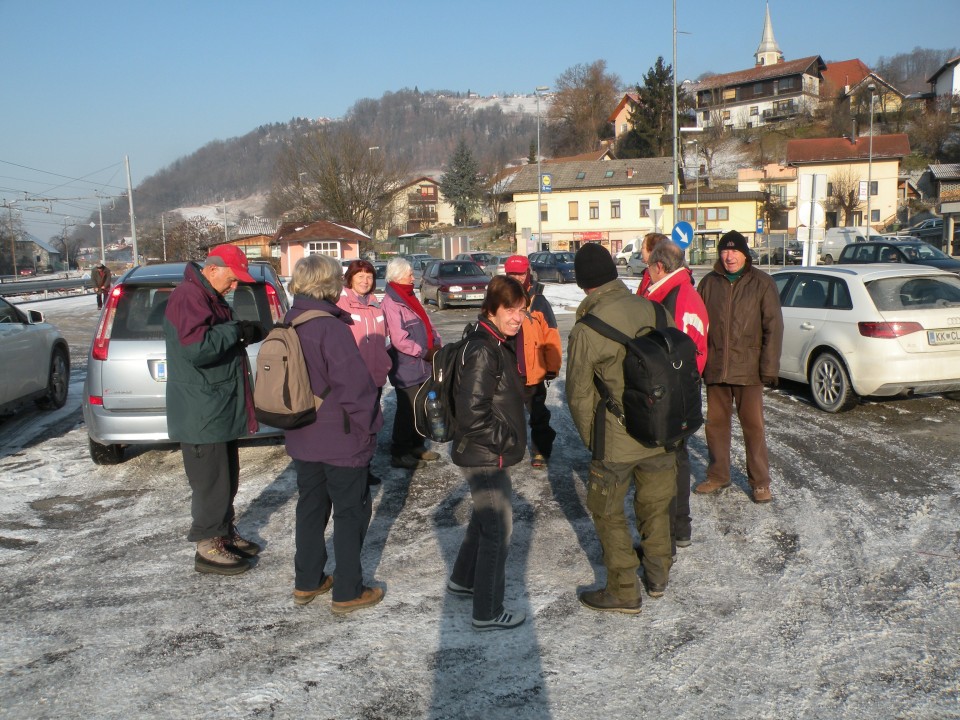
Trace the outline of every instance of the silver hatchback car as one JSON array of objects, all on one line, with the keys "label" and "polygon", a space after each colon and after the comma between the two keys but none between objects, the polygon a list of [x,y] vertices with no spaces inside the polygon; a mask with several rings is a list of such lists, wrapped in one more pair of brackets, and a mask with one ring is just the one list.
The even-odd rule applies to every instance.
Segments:
[{"label": "silver hatchback car", "polygon": [[[183,279],[186,263],[168,263],[135,267],[120,277],[111,290],[90,349],[82,406],[89,439],[90,456],[96,464],[107,465],[121,463],[126,445],[155,444],[170,442],[167,432],[165,383],[167,378],[166,350],[163,317],[169,295]],[[289,308],[287,296],[272,266],[263,262],[250,262],[249,271],[256,281],[252,284],[241,283],[226,298],[237,319],[260,322],[265,334],[282,319]],[[256,437],[282,435],[282,430],[262,425]],[[254,372],[258,344],[246,348]]]}]

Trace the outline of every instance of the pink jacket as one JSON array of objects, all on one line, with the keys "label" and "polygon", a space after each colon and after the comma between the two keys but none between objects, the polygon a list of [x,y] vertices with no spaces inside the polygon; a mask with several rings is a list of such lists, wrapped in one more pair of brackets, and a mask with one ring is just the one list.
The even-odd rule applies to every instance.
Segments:
[{"label": "pink jacket", "polygon": [[352,320],[350,327],[362,357],[372,377],[376,387],[381,387],[385,384],[392,362],[386,348],[387,329],[383,313],[378,302],[372,293],[362,297],[352,289],[344,288],[336,305],[349,315]]},{"label": "pink jacket", "polygon": [[666,297],[675,287],[679,287],[676,302],[675,325],[694,340],[698,352],[697,361],[699,371],[702,375],[707,359],[707,338],[709,323],[708,315],[703,301],[691,281],[692,274],[689,268],[681,267],[655,284],[651,284],[646,287],[644,297],[652,301],[663,304]]}]

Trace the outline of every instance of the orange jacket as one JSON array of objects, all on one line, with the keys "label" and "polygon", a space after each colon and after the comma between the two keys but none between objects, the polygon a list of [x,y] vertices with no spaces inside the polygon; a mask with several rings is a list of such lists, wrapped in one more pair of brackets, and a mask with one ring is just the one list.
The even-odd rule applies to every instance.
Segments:
[{"label": "orange jacket", "polygon": [[537,283],[531,290],[530,300],[523,318],[522,330],[524,363],[526,371],[525,384],[529,386],[536,385],[543,381],[548,373],[554,378],[560,370],[562,359],[562,346],[554,314],[549,302],[541,295],[543,285]]}]

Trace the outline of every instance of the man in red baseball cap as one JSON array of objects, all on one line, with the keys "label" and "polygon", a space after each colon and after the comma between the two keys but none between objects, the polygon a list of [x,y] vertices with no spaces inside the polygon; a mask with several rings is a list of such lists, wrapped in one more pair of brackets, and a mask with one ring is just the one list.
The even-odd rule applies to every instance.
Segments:
[{"label": "man in red baseball cap", "polygon": [[531,439],[531,465],[535,468],[545,467],[550,456],[556,433],[550,426],[550,412],[546,406],[547,382],[557,377],[561,365],[562,347],[555,317],[549,301],[542,295],[543,285],[539,283],[533,284],[528,257],[513,254],[504,264],[505,274],[518,280],[527,294],[527,307],[517,339],[518,361],[525,384],[525,403],[530,417]]},{"label": "man in red baseball cap", "polygon": [[255,281],[248,271],[249,264],[246,256],[238,247],[231,245],[220,245],[211,250],[205,263],[206,266],[214,266],[228,268],[239,281],[250,283]]}]

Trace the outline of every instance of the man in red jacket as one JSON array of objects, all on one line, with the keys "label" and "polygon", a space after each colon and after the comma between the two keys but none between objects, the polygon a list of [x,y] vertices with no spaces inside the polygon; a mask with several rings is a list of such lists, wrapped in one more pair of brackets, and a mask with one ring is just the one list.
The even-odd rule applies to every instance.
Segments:
[{"label": "man in red jacket", "polygon": [[[650,280],[642,296],[661,304],[673,314],[676,326],[693,340],[697,348],[697,360],[698,370],[702,375],[707,359],[707,337],[709,321],[706,309],[692,282],[692,272],[684,265],[683,251],[668,238],[663,237],[650,252],[647,269]],[[690,471],[689,456],[684,441],[677,449],[676,497],[671,504],[671,526],[673,541],[677,547],[688,547],[691,543],[690,486]]]}]

